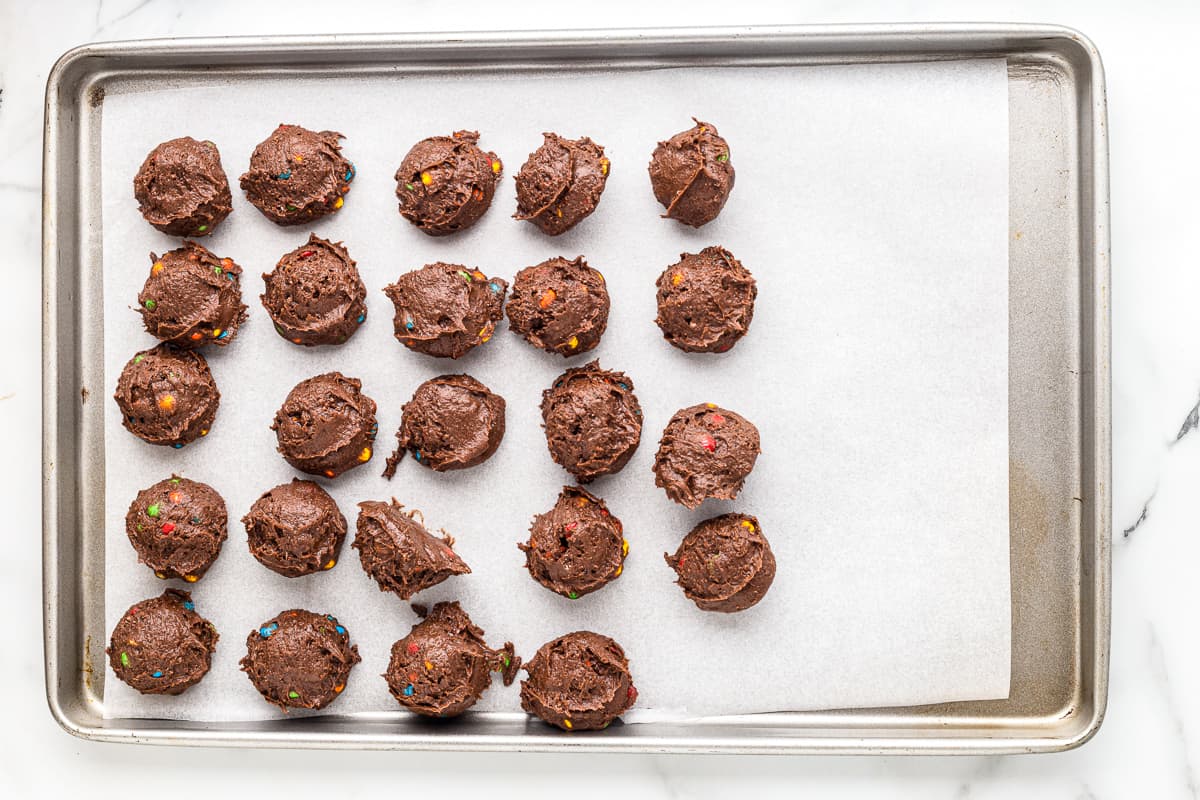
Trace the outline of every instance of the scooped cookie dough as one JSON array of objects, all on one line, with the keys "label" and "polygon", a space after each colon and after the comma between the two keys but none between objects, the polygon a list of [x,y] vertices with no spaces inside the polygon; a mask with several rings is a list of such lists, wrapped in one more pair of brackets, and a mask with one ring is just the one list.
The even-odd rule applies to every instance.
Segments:
[{"label": "scooped cookie dough", "polygon": [[566,139],[554,133],[543,133],[544,143],[533,152],[515,177],[518,209],[514,218],[531,222],[548,235],[558,235],[572,228],[595,210],[605,187],[611,163],[604,155],[604,148],[586,137],[575,140]]},{"label": "scooped cookie dough", "polygon": [[727,352],[747,333],[753,317],[757,288],[754,278],[728,250],[716,246],[704,248],[699,254],[682,253],[679,262],[667,268],[659,277],[657,283],[658,314],[655,321],[670,344],[686,352]]},{"label": "scooped cookie dough", "polygon": [[335,700],[345,689],[351,670],[361,659],[355,645],[351,645],[348,632],[333,615],[322,615],[306,610],[295,609],[286,611],[263,623],[247,636],[247,655],[238,663],[265,700],[286,712],[291,708],[322,709]]},{"label": "scooped cookie dough", "polygon": [[667,141],[658,143],[648,169],[655,197],[666,209],[664,216],[694,227],[699,227],[715,219],[724,207],[735,181],[735,172],[730,160],[729,146],[710,123],[695,120],[695,126],[674,136]]},{"label": "scooped cookie dough", "polygon": [[373,443],[378,430],[375,402],[361,392],[361,381],[345,376],[338,371],[315,376],[302,381],[293,388],[276,414],[270,429],[276,432],[278,450],[289,464],[303,472],[333,478],[370,460],[373,454]]},{"label": "scooped cookie dough", "polygon": [[507,283],[501,278],[489,278],[479,270],[456,264],[437,262],[399,276],[396,283],[386,286],[384,291],[395,306],[394,327],[396,339],[409,348],[428,355],[456,359],[489,340],[501,315]]},{"label": "scooped cookie dough", "polygon": [[533,579],[551,591],[573,600],[602,588],[621,575],[629,546],[623,535],[623,527],[619,519],[610,513],[604,501],[580,487],[565,486],[562,490],[553,509],[534,518],[528,542],[517,545],[526,555],[526,567]]},{"label": "scooped cookie dough", "polygon": [[664,489],[670,499],[689,508],[695,508],[708,498],[731,500],[736,498],[761,451],[759,433],[754,425],[736,413],[709,403],[682,409],[674,414],[663,432],[653,467],[656,485]]},{"label": "scooped cookie dough", "polygon": [[184,241],[183,247],[164,253],[161,257],[150,253],[151,268],[143,288],[138,297],[138,308],[147,332],[159,339],[183,349],[196,349],[212,344],[222,347],[232,342],[247,316],[247,308],[242,302],[240,284],[241,268],[229,258],[220,258],[202,246],[192,241]]},{"label": "scooped cookie dough", "polygon": [[364,571],[378,583],[381,591],[392,591],[405,601],[421,590],[434,586],[455,575],[469,574],[471,570],[452,549],[454,539],[446,533],[440,539],[431,533],[413,516],[420,516],[419,512],[407,511],[394,498],[390,504],[376,501],[361,501],[356,534],[352,547],[358,550]]},{"label": "scooped cookie dough", "polygon": [[495,453],[505,433],[505,400],[467,374],[437,376],[421,384],[410,401],[402,406],[402,422],[397,434],[397,449],[387,460],[384,476],[390,479],[407,451],[418,463],[439,472],[473,467],[485,461]]},{"label": "scooped cookie dough", "polygon": [[490,206],[502,169],[502,163],[495,153],[482,151],[477,145],[479,133],[471,131],[457,131],[451,136],[435,136],[420,141],[407,153],[395,175],[400,214],[423,232],[432,236],[444,236],[469,228],[479,220]]},{"label": "scooped cookie dough", "polygon": [[257,145],[251,157],[248,171],[240,177],[240,184],[250,202],[272,221],[281,225],[305,224],[340,210],[356,173],[354,165],[341,155],[340,133],[329,131],[315,132],[296,125],[281,124],[264,141]]},{"label": "scooped cookie dough", "polygon": [[678,574],[677,582],[687,596],[702,610],[729,613],[742,611],[758,603],[769,589],[775,576],[776,566],[775,558],[756,518],[748,515],[731,513],[706,520],[694,527],[684,539],[674,555],[664,554],[667,564]]},{"label": "scooped cookie dough", "polygon": [[210,669],[212,656],[219,637],[212,623],[197,613],[189,592],[168,588],[161,596],[140,601],[129,608],[115,626],[106,652],[111,667],[118,678],[142,694],[159,695],[179,695],[203,679]]},{"label": "scooped cookie dough", "polygon": [[165,234],[177,237],[210,235],[218,224],[232,211],[230,187],[216,145],[210,141],[198,141],[190,137],[181,137],[160,143],[147,156],[134,178],[133,186],[140,213],[154,227]]},{"label": "scooped cookie dough", "polygon": [[367,310],[365,303],[366,290],[356,265],[343,245],[310,234],[307,243],[282,256],[272,272],[264,274],[265,292],[261,298],[278,334],[292,343],[307,346],[341,344],[348,340],[366,320]]},{"label": "scooped cookie dough", "polygon": [[640,441],[642,426],[642,411],[633,390],[633,381],[622,372],[603,370],[595,360],[583,366],[566,370],[543,395],[541,407],[548,448],[554,461],[562,466],[582,483],[587,483],[602,475],[612,474],[621,470],[633,455]]},{"label": "scooped cookie dough", "polygon": [[250,553],[264,566],[285,577],[297,577],[331,569],[336,565],[347,530],[347,523],[333,498],[322,488],[312,481],[293,479],[266,492],[253,505],[242,521],[247,531]]},{"label": "scooped cookie dough", "polygon": [[118,380],[114,397],[121,411],[123,426],[139,438],[151,444],[172,446],[177,449],[207,434],[213,424],[219,405],[220,395],[205,358],[196,351],[183,351],[161,343],[153,349],[137,353],[124,367]]},{"label": "scooped cookie dough", "polygon": [[218,492],[207,484],[173,475],[139,492],[126,513],[126,532],[140,562],[151,568],[160,579],[180,578],[190,582],[198,581],[216,560],[227,537],[227,512],[225,502]]},{"label": "scooped cookie dough", "polygon": [[568,357],[589,351],[596,347],[606,329],[610,305],[610,299],[602,274],[589,266],[581,256],[572,260],[556,257],[523,269],[515,277],[507,309],[510,329],[538,348]]},{"label": "scooped cookie dough", "polygon": [[588,631],[577,631],[557,638],[543,645],[525,667],[529,677],[521,682],[521,703],[524,710],[563,730],[576,731],[603,729],[634,705],[637,697],[624,651],[612,638]]},{"label": "scooped cookie dough", "polygon": [[507,641],[499,651],[487,647],[482,630],[473,624],[458,602],[442,602],[435,605],[424,620],[414,626],[408,635],[393,644],[390,661],[384,676],[393,697],[407,710],[428,717],[454,717],[472,707],[491,683],[493,671],[501,673],[505,685],[511,685],[522,661],[515,656],[512,643]]}]

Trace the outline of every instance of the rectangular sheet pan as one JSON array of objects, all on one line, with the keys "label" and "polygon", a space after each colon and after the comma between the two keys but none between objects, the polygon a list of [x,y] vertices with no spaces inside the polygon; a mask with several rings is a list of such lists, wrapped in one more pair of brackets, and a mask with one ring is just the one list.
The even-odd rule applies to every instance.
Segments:
[{"label": "rectangular sheet pan", "polygon": [[[47,694],[52,714],[69,732],[85,738],[143,743],[356,748],[775,753],[977,753],[1061,750],[1085,742],[1101,724],[1106,700],[1109,628],[1110,460],[1107,155],[1103,78],[1098,53],[1080,33],[1058,27],[931,25],[603,31],[584,32],[276,37],[128,42],[82,46],[66,54],[54,68],[47,86],[44,180],[44,572]],[[445,731],[393,716],[349,715],[220,725],[152,720],[103,719],[104,631],[102,340],[88,320],[101,298],[101,232],[98,184],[99,138],[105,83],[120,75],[168,81],[201,70],[219,70],[232,80],[264,73],[318,75],[452,68],[502,73],[533,69],[641,69],[658,67],[923,61],[998,56],[1008,60],[1010,95],[1010,495],[1013,620],[1012,694],[1008,700],[890,709],[782,713],[615,727],[602,736],[566,736],[515,713],[476,713],[467,724]]]}]

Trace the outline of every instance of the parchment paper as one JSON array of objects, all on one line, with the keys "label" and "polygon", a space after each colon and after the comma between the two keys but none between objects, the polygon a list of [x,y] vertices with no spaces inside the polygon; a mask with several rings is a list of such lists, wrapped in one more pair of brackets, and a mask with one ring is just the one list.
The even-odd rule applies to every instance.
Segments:
[{"label": "parchment paper", "polygon": [[[229,504],[230,537],[213,569],[192,589],[198,611],[214,622],[221,636],[211,672],[202,683],[177,698],[142,697],[107,673],[103,711],[110,716],[233,720],[277,717],[237,668],[248,632],[279,611],[297,606],[337,614],[364,657],[329,713],[399,711],[381,678],[393,643],[418,619],[405,602],[377,590],[348,544],[333,571],[299,579],[283,579],[252,560],[240,519],[260,493],[297,475],[276,452],[270,419],[293,384],[334,368],[359,378],[379,406],[380,433],[374,461],[326,484],[354,529],[358,500],[396,497],[454,535],[472,572],[417,595],[421,603],[458,598],[495,646],[510,638],[524,658],[557,634],[587,628],[613,636],[627,649],[640,698],[632,722],[652,717],[909,704],[1008,696],[1010,637],[1007,434],[1007,92],[1004,61],[929,64],[662,70],[509,76],[458,74],[311,79],[203,77],[175,84],[112,86],[103,105],[106,460],[106,622],[109,631],[127,607],[166,588],[134,557],[122,519],[136,491],[175,472],[212,484]],[[501,325],[492,341],[457,363],[410,353],[392,338],[391,305],[380,289],[401,273],[435,260],[464,263],[505,278],[549,256],[582,254],[606,275],[613,302],[608,331],[595,356],[632,376],[646,416],[642,445],[623,472],[592,484],[624,524],[632,549],[620,580],[575,602],[554,595],[529,579],[516,544],[570,477],[549,459],[540,425],[539,395],[570,362],[533,349]],[[250,319],[229,349],[206,351],[223,397],[211,435],[178,451],[146,445],[122,429],[112,394],[120,369],[136,350],[153,345],[133,307],[150,264],[147,254],[179,246],[139,218],[130,182],[146,153],[159,142],[182,134],[217,142],[233,189],[235,212],[203,244],[241,264]],[[341,131],[358,175],[342,212],[311,226],[319,236],[345,241],[368,286],[369,320],[345,347],[301,349],[276,336],[259,300],[262,273],[308,236],[308,227],[277,228],[246,202],[236,183],[253,147],[281,121]],[[480,468],[439,475],[406,460],[391,483],[380,476],[404,403],[422,379],[467,370],[508,400],[507,434],[497,454]],[[655,277],[681,254],[718,242],[731,249],[756,276],[760,289],[751,334],[725,356],[688,355],[667,346],[655,325]],[[398,217],[392,174],[407,149],[420,138],[464,128],[482,130],[482,145],[504,160],[505,174],[492,208],[478,226],[458,236],[431,240]],[[759,425],[764,451],[739,500],[686,511],[655,488],[650,467],[661,430],[675,409],[707,400],[738,411]],[[759,606],[736,615],[704,613],[683,597],[662,557],[698,521],[731,509],[757,514],[779,562],[774,587]],[[512,177],[547,130],[592,137],[607,147],[613,171],[597,213],[556,240],[510,218],[515,208]],[[715,124],[731,144],[737,184],[720,219],[697,231],[660,218],[645,169],[655,142],[689,126],[692,114]],[[496,681],[476,709],[519,711],[518,689]]]}]

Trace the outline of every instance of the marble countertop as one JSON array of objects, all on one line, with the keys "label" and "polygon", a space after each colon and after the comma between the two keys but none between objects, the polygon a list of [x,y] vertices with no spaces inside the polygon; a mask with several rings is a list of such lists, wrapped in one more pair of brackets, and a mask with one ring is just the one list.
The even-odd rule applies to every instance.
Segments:
[{"label": "marble countertop", "polygon": [[[267,797],[437,791],[446,787],[494,796],[763,796],[1016,797],[1194,797],[1197,793],[1196,759],[1200,754],[1200,685],[1194,665],[1200,652],[1190,614],[1200,589],[1192,572],[1200,554],[1200,341],[1195,305],[1200,292],[1200,266],[1190,244],[1200,163],[1193,153],[1199,112],[1187,79],[1195,72],[1192,37],[1200,26],[1200,7],[1178,3],[1036,0],[974,3],[938,2],[763,2],[752,5],[703,0],[583,5],[527,0],[510,8],[469,0],[447,5],[420,0],[331,4],[304,0],[268,5],[225,0],[94,0],[23,3],[0,1],[0,231],[10,311],[0,316],[0,420],[6,557],[0,560],[0,606],[6,610],[5,658],[0,659],[6,714],[0,729],[0,790],[22,797],[53,780],[63,795],[114,797],[185,786],[199,797],[235,790]],[[826,758],[270,752],[191,750],[94,744],[70,738],[52,722],[43,698],[40,591],[40,350],[40,191],[42,96],[47,72],[58,54],[82,42],[154,36],[701,24],[762,24],[810,22],[963,21],[1053,22],[1075,26],[1095,40],[1106,63],[1110,115],[1113,264],[1114,532],[1111,684],[1107,721],[1094,739],[1078,751],[1046,756],[943,758]]]}]

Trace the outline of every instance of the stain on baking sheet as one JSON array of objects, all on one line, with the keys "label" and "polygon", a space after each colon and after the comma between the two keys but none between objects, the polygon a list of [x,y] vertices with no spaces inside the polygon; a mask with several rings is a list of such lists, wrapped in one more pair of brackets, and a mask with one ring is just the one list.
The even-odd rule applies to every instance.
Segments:
[{"label": "stain on baking sheet", "polygon": [[91,88],[88,94],[88,101],[91,108],[99,108],[103,103],[106,93],[104,86],[99,85]]}]

